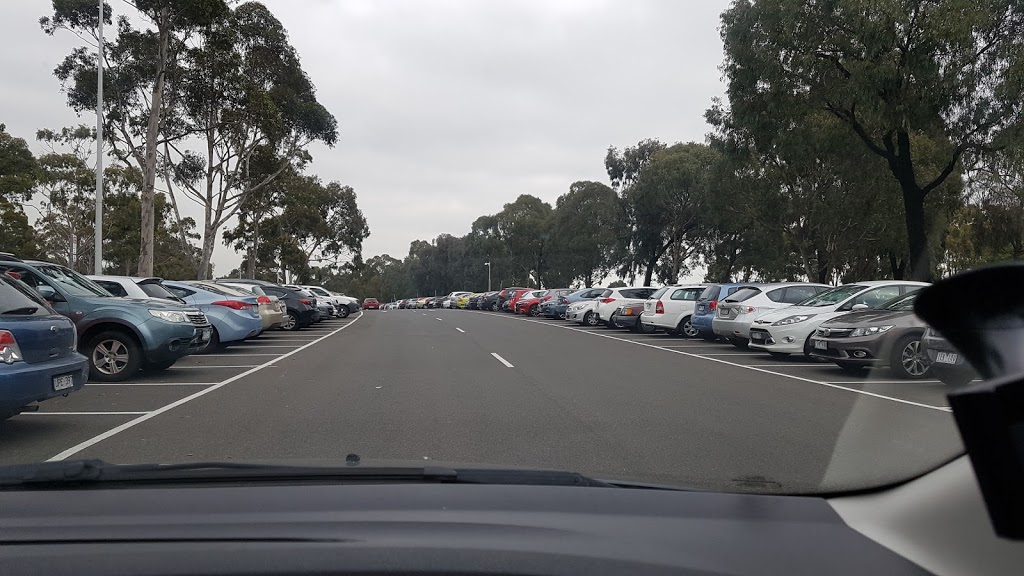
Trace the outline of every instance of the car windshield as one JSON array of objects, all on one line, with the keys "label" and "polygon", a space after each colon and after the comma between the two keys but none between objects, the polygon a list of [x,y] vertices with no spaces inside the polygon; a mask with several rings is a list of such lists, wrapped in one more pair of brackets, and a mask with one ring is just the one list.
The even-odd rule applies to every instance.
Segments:
[{"label": "car windshield", "polygon": [[[991,263],[1024,260],[1024,6],[1021,2],[689,0],[251,0],[9,0],[0,3],[5,88],[0,95],[0,273],[11,270],[53,310],[74,322],[84,369],[85,384],[68,393],[38,366],[0,364],[0,464],[101,458],[126,463],[217,461],[343,461],[350,452],[366,462],[416,461],[568,470],[600,478],[730,492],[840,494],[905,482],[957,457],[964,446],[950,411],[950,391],[974,368],[937,363],[911,314],[890,323],[875,306],[910,311],[913,300],[892,298]],[[142,295],[129,281],[156,279],[191,290],[188,307],[116,298],[84,275],[117,280],[124,294]],[[863,338],[832,334],[832,319],[866,309]],[[965,289],[956,314],[977,314],[981,295]],[[165,286],[146,282],[140,288],[151,297],[170,298]],[[267,307],[232,283],[282,302]],[[635,315],[611,318],[626,302]]]},{"label": "car windshield", "polygon": [[864,289],[866,286],[855,285],[844,285],[822,292],[795,304],[797,306],[821,307],[834,305],[842,302]]},{"label": "car windshield", "polygon": [[40,265],[35,268],[44,275],[57,284],[66,292],[75,296],[100,297],[111,297],[110,293],[91,280],[73,271],[61,266],[49,265]]}]

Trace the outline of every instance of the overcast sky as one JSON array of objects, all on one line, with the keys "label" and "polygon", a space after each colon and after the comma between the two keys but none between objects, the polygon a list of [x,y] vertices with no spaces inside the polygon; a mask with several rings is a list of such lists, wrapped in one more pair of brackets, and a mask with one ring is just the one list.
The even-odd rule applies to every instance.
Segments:
[{"label": "overcast sky", "polygon": [[[364,244],[364,257],[385,253],[402,258],[413,239],[431,239],[442,233],[465,235],[476,216],[495,213],[524,192],[553,203],[575,180],[607,180],[602,161],[608,145],[623,147],[652,136],[667,142],[702,140],[707,128],[702,116],[712,97],[723,94],[718,67],[722,56],[717,27],[726,0],[268,0],[264,1],[287,28],[323,104],[338,118],[340,139],[335,148],[316,147],[310,172],[353,186],[372,233]],[[49,0],[4,0],[0,12],[0,32],[5,48],[0,54],[0,123],[41,151],[33,140],[35,129],[96,122],[94,116],[77,117],[67,107],[51,70],[79,41],[67,33],[49,37],[39,31],[38,18],[51,12]],[[218,274],[238,266],[240,258],[218,240],[214,260]],[[115,15],[131,10],[122,0],[111,0]],[[184,211],[198,217],[200,213],[193,205]]]}]

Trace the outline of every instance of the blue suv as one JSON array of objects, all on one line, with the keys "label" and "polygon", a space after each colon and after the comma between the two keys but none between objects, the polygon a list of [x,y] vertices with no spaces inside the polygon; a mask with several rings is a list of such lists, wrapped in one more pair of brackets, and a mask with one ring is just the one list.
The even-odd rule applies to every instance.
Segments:
[{"label": "blue suv", "polygon": [[45,299],[55,311],[71,319],[77,329],[79,351],[90,361],[90,380],[113,382],[129,380],[141,369],[157,371],[167,369],[177,360],[205,346],[212,336],[212,328],[206,316],[198,309],[167,301],[115,297],[94,282],[66,267],[57,264],[35,261],[23,261],[8,255],[0,255],[0,271],[18,278]]},{"label": "blue suv", "polygon": [[741,287],[758,285],[758,283],[727,283],[711,284],[707,286],[698,299],[694,312],[691,317],[691,326],[699,332],[699,336],[705,340],[713,341],[718,339],[713,330],[713,320],[715,316],[718,302],[725,299],[734,292]]},{"label": "blue suv", "polygon": [[0,419],[5,419],[26,410],[30,404],[58,396],[64,396],[82,388],[87,379],[89,371],[87,358],[76,351],[77,337],[74,325],[69,319],[57,313],[29,287],[12,276],[0,273]]}]

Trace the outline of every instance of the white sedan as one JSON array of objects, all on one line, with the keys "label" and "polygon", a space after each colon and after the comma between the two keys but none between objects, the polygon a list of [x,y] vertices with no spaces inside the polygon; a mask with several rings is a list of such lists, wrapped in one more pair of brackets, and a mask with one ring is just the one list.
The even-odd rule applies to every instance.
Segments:
[{"label": "white sedan", "polygon": [[656,288],[640,286],[640,287],[609,288],[604,291],[601,296],[596,299],[595,313],[598,319],[598,323],[602,323],[611,328],[615,327],[611,322],[611,318],[616,309],[622,305],[635,302],[640,303],[644,302],[652,296],[657,290]]},{"label": "white sedan", "polygon": [[803,302],[798,306],[791,306],[770,312],[756,318],[750,329],[750,348],[766,351],[773,355],[784,356],[796,353],[810,354],[810,335],[825,321],[854,310],[873,308],[904,294],[917,290],[929,284],[921,282],[888,280],[884,281],[869,281],[843,285],[821,293]]},{"label": "white sedan", "polygon": [[798,283],[789,282],[753,285],[741,288],[718,303],[712,325],[714,334],[723,337],[737,347],[745,348],[749,340],[749,331],[756,318],[771,311],[797,304],[831,288],[826,284]]},{"label": "white sedan", "polygon": [[596,326],[600,323],[595,311],[597,304],[597,300],[585,300],[570,304],[567,309],[565,319],[589,326]]},{"label": "white sedan", "polygon": [[640,320],[643,325],[690,337],[695,337],[700,334],[690,323],[697,301],[707,286],[694,284],[691,285],[677,285],[664,287],[653,294],[644,304],[644,311],[641,316]]}]

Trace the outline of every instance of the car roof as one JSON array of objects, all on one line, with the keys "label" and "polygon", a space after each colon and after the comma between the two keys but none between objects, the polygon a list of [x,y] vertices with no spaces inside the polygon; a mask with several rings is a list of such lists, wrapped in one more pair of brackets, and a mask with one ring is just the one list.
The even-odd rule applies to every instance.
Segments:
[{"label": "car roof", "polygon": [[767,290],[783,287],[794,286],[824,286],[832,289],[834,286],[824,283],[808,282],[775,282],[773,283],[761,283],[739,284],[739,286],[746,287],[752,287]]},{"label": "car roof", "polygon": [[869,280],[865,281],[859,281],[847,283],[843,285],[849,285],[854,284],[868,286],[875,286],[895,284],[924,286],[928,286],[930,284],[926,282],[903,280]]},{"label": "car roof", "polygon": [[159,282],[165,281],[163,278],[157,277],[121,276],[123,275],[86,275],[87,278],[94,279],[98,279],[126,280],[137,284]]}]

